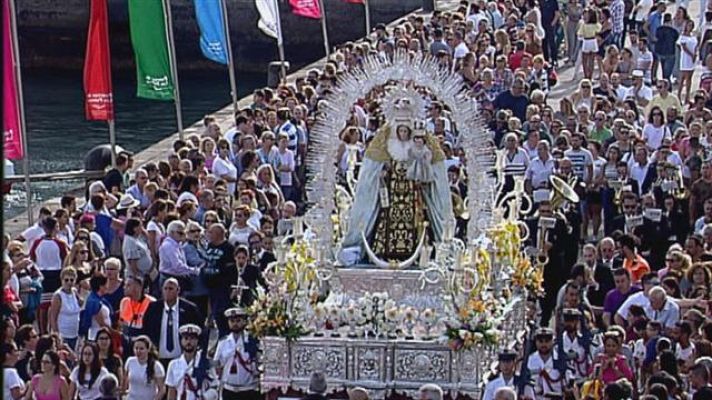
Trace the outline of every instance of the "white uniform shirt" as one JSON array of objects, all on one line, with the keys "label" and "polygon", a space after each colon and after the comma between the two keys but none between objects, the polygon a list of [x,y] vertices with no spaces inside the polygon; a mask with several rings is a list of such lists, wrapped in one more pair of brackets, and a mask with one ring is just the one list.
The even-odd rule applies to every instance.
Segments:
[{"label": "white uniform shirt", "polygon": [[[201,399],[204,392],[217,382],[214,370],[210,369],[208,373],[208,377],[203,383],[202,387],[197,388],[197,381],[193,376],[193,370],[199,363],[202,356],[202,351],[198,351],[195,357],[190,363],[186,361],[183,355],[173,360],[169,363],[166,375],[165,384],[169,387],[175,389],[179,400],[184,392],[186,395],[186,400],[197,400]],[[198,397],[196,397],[196,393],[186,385],[186,376],[192,381],[192,387],[197,389]]]},{"label": "white uniform shirt", "polygon": [[[535,386],[534,390],[537,399],[544,399],[546,394],[563,393],[562,382],[559,371],[554,366],[555,349],[552,352],[548,359],[544,361],[538,352],[531,354],[528,359],[527,366],[530,372],[532,380]],[[545,378],[543,371],[546,371],[548,378]]]},{"label": "white uniform shirt", "polygon": [[586,377],[588,373],[589,361],[584,347],[580,342],[581,334],[577,332],[575,336],[571,339],[567,333],[562,334],[563,347],[564,353],[573,355],[575,352],[575,360],[572,356],[568,358],[567,367],[567,377],[571,378],[575,380]]},{"label": "white uniform shirt", "polygon": [[496,391],[503,387],[509,387],[515,390],[517,390],[514,384],[514,376],[511,377],[511,379],[507,380],[500,374],[496,378],[490,381],[486,384],[482,400],[494,400]]},{"label": "white uniform shirt", "polygon": [[[247,342],[247,334],[244,332],[236,338],[234,334],[230,334],[220,341],[218,344],[214,358],[222,369],[221,380],[224,384],[239,387],[234,389],[228,387],[228,390],[237,391],[236,389],[245,390],[257,390],[257,382],[254,375],[257,374],[257,366],[245,349],[245,345]],[[231,372],[233,365],[236,365],[236,373]],[[239,351],[240,357],[236,357],[236,351]]]}]

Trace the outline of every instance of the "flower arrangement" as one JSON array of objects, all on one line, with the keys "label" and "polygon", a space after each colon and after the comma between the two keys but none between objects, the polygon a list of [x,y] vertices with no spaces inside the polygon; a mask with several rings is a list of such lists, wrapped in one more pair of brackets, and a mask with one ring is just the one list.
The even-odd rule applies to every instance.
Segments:
[{"label": "flower arrangement", "polygon": [[510,300],[498,298],[485,294],[481,296],[473,295],[462,305],[456,308],[456,318],[445,321],[446,330],[445,335],[449,346],[453,351],[469,350],[478,345],[497,346],[501,334],[499,327],[507,316],[518,299]]},{"label": "flower arrangement", "polygon": [[284,295],[288,295],[285,284],[269,292],[259,291],[256,300],[249,309],[249,314],[253,316],[250,320],[247,328],[255,337],[260,338],[267,336],[279,336],[291,341],[308,334],[308,329],[299,321],[303,320],[296,316],[295,309],[290,309]]},{"label": "flower arrangement", "polygon": [[309,333],[309,329],[304,324],[308,319],[307,313],[311,308],[315,316],[320,312],[316,308],[318,282],[315,266],[315,260],[310,251],[308,243],[302,240],[298,240],[287,249],[281,243],[280,260],[270,265],[265,273],[265,277],[270,285],[270,292],[258,290],[257,297],[253,305],[249,308],[249,312],[252,317],[248,325],[248,329],[255,337],[260,338],[266,336],[279,336],[289,340],[295,340]]},{"label": "flower arrangement", "polygon": [[525,253],[521,251],[522,243],[520,224],[515,221],[510,221],[506,220],[500,224],[497,228],[492,231],[491,238],[495,246],[496,252],[495,256],[500,263],[504,265],[511,265],[513,269],[512,274],[512,282],[515,287],[527,290],[537,295],[543,295],[543,270],[532,265]]}]

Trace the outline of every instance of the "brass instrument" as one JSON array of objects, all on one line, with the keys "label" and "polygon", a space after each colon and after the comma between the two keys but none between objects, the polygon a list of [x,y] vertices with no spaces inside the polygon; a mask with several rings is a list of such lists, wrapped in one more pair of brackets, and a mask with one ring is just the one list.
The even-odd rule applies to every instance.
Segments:
[{"label": "brass instrument", "polygon": [[556,223],[556,218],[540,216],[537,228],[536,267],[542,268],[550,261],[547,253],[546,245],[549,231],[555,227]]},{"label": "brass instrument", "polygon": [[570,226],[565,215],[569,204],[577,204],[580,200],[578,195],[569,184],[562,179],[552,174],[549,179],[550,186],[552,190],[550,196],[550,203],[553,211],[557,217],[562,219],[566,224],[569,234],[574,228]]},{"label": "brass instrument", "polygon": [[678,200],[683,200],[689,198],[689,192],[685,186],[683,177],[682,173],[682,169],[680,166],[676,166],[674,176],[677,184],[675,188],[672,193],[674,197]]},{"label": "brass instrument", "polygon": [[609,188],[613,189],[614,191],[613,203],[619,211],[622,203],[622,197],[621,197],[623,186],[623,181],[617,179],[615,180],[609,180],[608,183]]}]

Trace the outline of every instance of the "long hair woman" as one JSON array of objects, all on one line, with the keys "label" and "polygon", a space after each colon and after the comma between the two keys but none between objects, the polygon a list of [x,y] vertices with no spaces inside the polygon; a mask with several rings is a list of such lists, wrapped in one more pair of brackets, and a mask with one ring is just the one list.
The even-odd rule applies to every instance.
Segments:
[{"label": "long hair woman", "polygon": [[106,328],[101,328],[96,335],[96,342],[99,352],[99,358],[102,364],[107,370],[109,372],[115,375],[121,384],[123,377],[123,367],[121,358],[114,351],[111,332]]},{"label": "long hair woman", "polygon": [[99,384],[103,378],[109,374],[107,370],[103,366],[99,356],[99,348],[95,343],[86,341],[82,347],[81,351],[79,364],[71,372],[70,376],[69,399],[93,400],[101,396]]},{"label": "long hair woman", "polygon": [[125,365],[124,370],[123,390],[126,394],[126,400],[161,399],[165,393],[165,371],[158,359],[158,354],[155,347],[147,336],[142,335],[135,338],[133,342],[133,352],[134,356],[128,358]]},{"label": "long hair woman", "polygon": [[64,377],[60,374],[61,366],[61,361],[57,352],[53,350],[48,350],[42,356],[40,362],[41,368],[41,372],[33,376],[31,380],[25,396],[25,400],[59,400],[69,400],[69,386]]}]

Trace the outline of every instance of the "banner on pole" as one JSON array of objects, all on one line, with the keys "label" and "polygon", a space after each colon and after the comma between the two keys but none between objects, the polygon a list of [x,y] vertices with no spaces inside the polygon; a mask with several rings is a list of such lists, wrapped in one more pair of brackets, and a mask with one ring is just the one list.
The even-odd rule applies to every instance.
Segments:
[{"label": "banner on pole", "polygon": [[322,14],[319,5],[319,0],[290,0],[290,4],[292,8],[292,12],[296,15],[309,18],[316,19],[322,19]]},{"label": "banner on pole", "polygon": [[4,158],[11,160],[23,159],[24,155],[24,145],[22,141],[22,136],[20,118],[20,108],[18,92],[18,78],[15,73],[14,50],[9,1],[3,1],[3,104]]},{"label": "banner on pole", "polygon": [[108,23],[107,0],[91,0],[91,5],[87,44],[84,67],[85,112],[87,120],[114,120],[110,52],[108,33]]},{"label": "banner on pole", "polygon": [[221,2],[222,0],[194,0],[196,17],[201,32],[200,39],[200,47],[204,56],[212,61],[226,65],[228,64],[226,32],[223,21]]},{"label": "banner on pole", "polygon": [[148,1],[144,0],[129,0],[129,13],[131,40],[134,51],[137,70],[137,97],[159,100],[174,100],[174,76],[172,78],[165,24],[166,25],[163,2],[159,0]]},{"label": "banner on pole", "polygon": [[278,19],[280,18],[278,6],[275,0],[255,0],[255,4],[261,19],[258,20],[258,27],[262,32],[278,41],[278,44],[281,44],[281,38],[280,25]]}]

